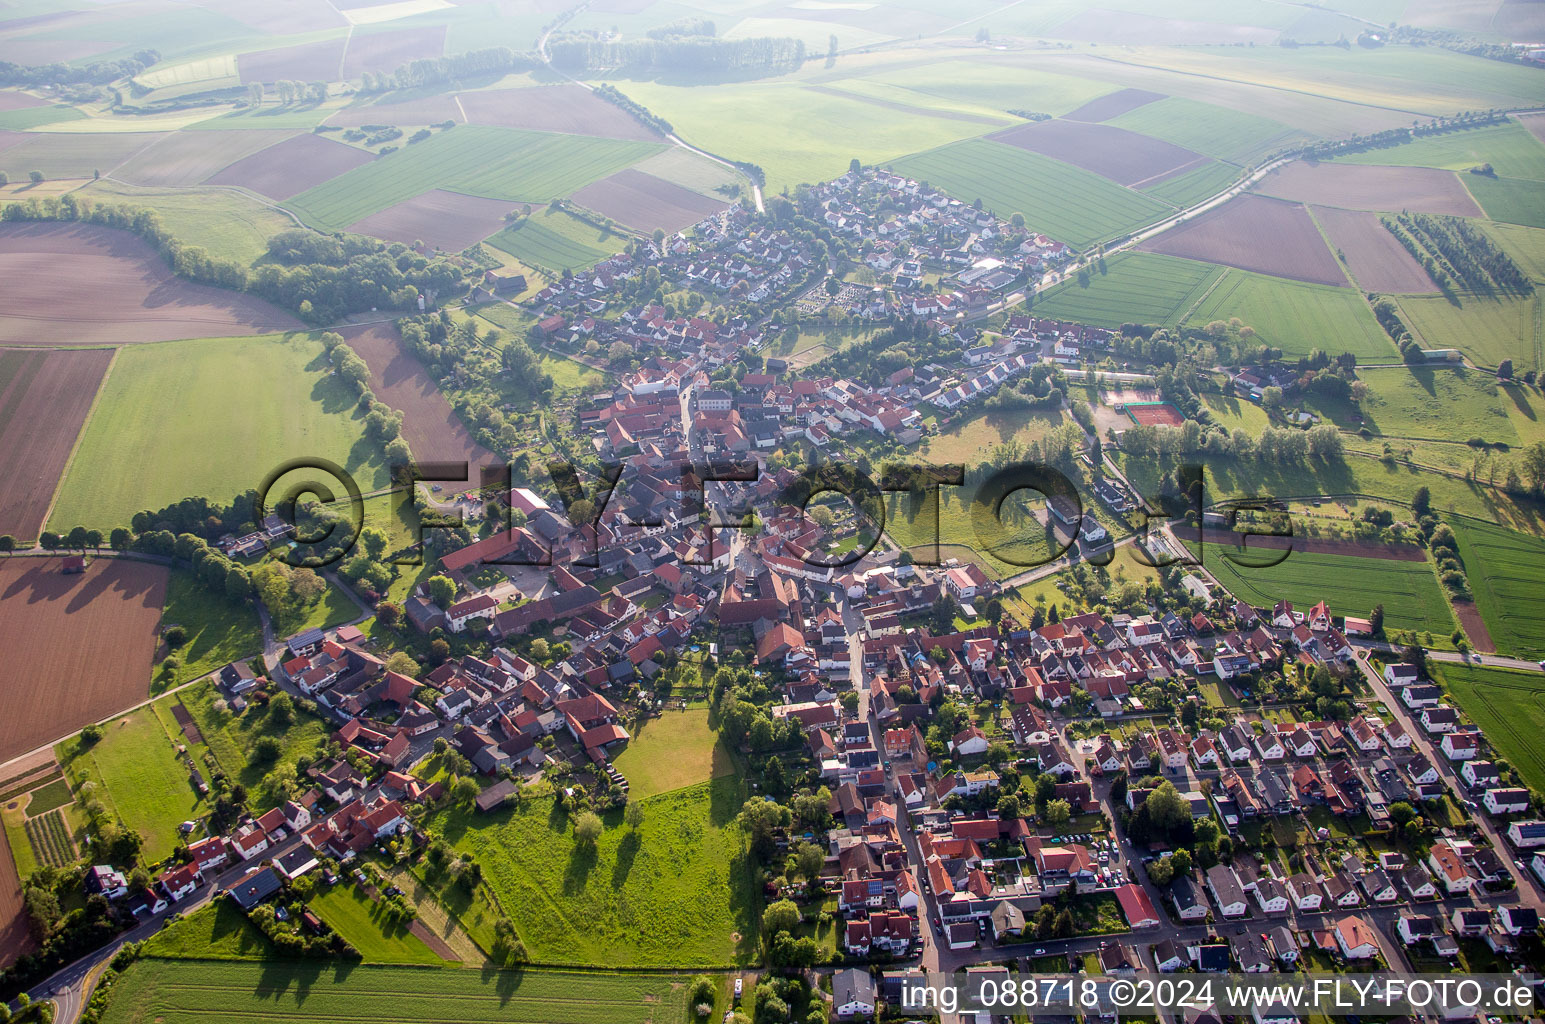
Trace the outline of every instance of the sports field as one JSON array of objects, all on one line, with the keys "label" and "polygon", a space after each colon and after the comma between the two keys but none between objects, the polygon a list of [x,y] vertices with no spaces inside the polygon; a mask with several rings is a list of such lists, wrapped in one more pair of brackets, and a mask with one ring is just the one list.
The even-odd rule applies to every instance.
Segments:
[{"label": "sports field", "polygon": [[1514,671],[1490,667],[1433,662],[1431,671],[1453,696],[1462,710],[1480,726],[1488,742],[1517,769],[1526,785],[1535,790],[1545,790],[1545,747],[1538,740],[1545,731],[1545,677],[1538,673]]},{"label": "sports field", "polygon": [[147,959],[133,966],[118,984],[103,1020],[112,1024],[155,1020],[163,1024],[197,1024],[213,1017],[234,1023],[262,1024],[276,1020],[387,1021],[413,1024],[446,1021],[449,1006],[460,1024],[526,1021],[548,1024],[636,1024],[641,1021],[671,1024],[688,1020],[690,976],[655,973],[639,975],[579,973],[526,969],[519,971],[441,971],[412,967],[280,962],[226,963]]},{"label": "sports field", "polygon": [[1174,326],[1225,270],[1215,265],[1158,254],[1121,252],[1089,267],[1086,284],[1076,277],[1056,286],[1036,298],[1032,306],[1033,314],[1113,329],[1127,323]]},{"label": "sports field", "polygon": [[461,125],[332,179],[289,200],[286,205],[311,224],[337,231],[385,208],[436,188],[514,202],[546,203],[658,152],[661,147],[653,143],[545,133],[484,126]]},{"label": "sports field", "polygon": [[1363,362],[1395,360],[1397,353],[1373,316],[1360,293],[1350,289],[1287,280],[1231,268],[1186,318],[1187,325],[1202,326],[1211,321],[1236,317],[1255,330],[1262,342],[1281,348],[1287,356],[1307,355],[1316,348],[1331,352],[1352,352]]},{"label": "sports field", "polygon": [[1454,629],[1454,619],[1437,578],[1427,563],[1292,551],[1276,566],[1254,569],[1226,560],[1215,546],[1203,552],[1204,566],[1232,595],[1257,607],[1270,607],[1281,599],[1306,608],[1324,599],[1334,614],[1365,617],[1375,604],[1384,603],[1387,629],[1430,630],[1435,638],[1448,636]]},{"label": "sports field", "polygon": [[78,524],[103,529],[126,524],[136,511],[159,508],[190,495],[225,501],[262,484],[266,475],[288,460],[303,457],[326,457],[352,472],[363,492],[388,483],[380,447],[366,439],[351,387],[341,378],[327,373],[321,345],[314,335],[298,334],[131,345],[120,352],[62,485],[49,528],[66,530]]},{"label": "sports field", "polygon": [[578,847],[569,817],[548,799],[528,799],[522,807],[484,815],[465,807],[450,807],[429,818],[428,827],[481,862],[486,880],[509,915],[533,960],[600,966],[731,966],[756,956],[760,898],[743,853],[743,837],[735,820],[745,796],[737,777],[727,776],[642,800],[645,819],[636,834],[623,823],[620,809],[604,815],[606,828],[594,849]]},{"label": "sports field", "polygon": [[1095,175],[1042,155],[995,142],[975,139],[888,162],[893,171],[924,181],[969,204],[980,198],[986,208],[1005,220],[1016,211],[1024,214],[1028,229],[1044,233],[1079,248],[1119,235],[1159,219],[1170,207]]},{"label": "sports field", "polygon": [[729,755],[718,742],[717,734],[709,727],[707,710],[668,710],[635,726],[626,748],[614,758],[614,763],[630,784],[629,798],[639,800],[734,773],[734,767]]},{"label": "sports field", "polygon": [[1397,301],[1403,316],[1425,348],[1458,348],[1479,366],[1496,367],[1504,358],[1513,360],[1516,372],[1520,374],[1529,369],[1545,369],[1542,357],[1545,345],[1539,313],[1540,296],[1538,291],[1524,296],[1505,295],[1494,297],[1457,293],[1453,299],[1442,295],[1401,295]]},{"label": "sports field", "polygon": [[1499,653],[1535,658],[1545,656],[1545,619],[1539,612],[1540,595],[1545,592],[1545,540],[1512,531],[1491,523],[1449,516],[1447,520],[1454,529],[1476,606]]},{"label": "sports field", "polygon": [[447,963],[401,924],[388,925],[383,918],[382,905],[369,897],[350,879],[319,892],[308,904],[324,921],[357,949],[367,963],[392,963],[442,965]]},{"label": "sports field", "polygon": [[525,263],[550,273],[559,274],[564,270],[582,270],[622,250],[629,243],[626,236],[598,228],[563,211],[544,208],[522,218],[487,239],[487,244],[506,252]]}]

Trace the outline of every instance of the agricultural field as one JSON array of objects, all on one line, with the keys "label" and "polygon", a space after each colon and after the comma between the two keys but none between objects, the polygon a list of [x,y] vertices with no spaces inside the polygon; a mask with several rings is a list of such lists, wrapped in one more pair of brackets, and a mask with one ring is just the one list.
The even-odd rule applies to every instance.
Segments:
[{"label": "agricultural field", "polygon": [[[211,681],[180,692],[176,697],[195,721],[207,747],[231,779],[248,787],[250,802],[256,810],[265,810],[278,802],[264,796],[258,784],[274,764],[293,764],[300,756],[310,757],[327,740],[330,730],[322,719],[297,709],[293,724],[286,729],[274,730],[263,707],[251,706],[239,716],[216,706],[222,696]],[[278,735],[283,749],[272,765],[249,763],[249,755],[257,739],[266,734]]]},{"label": "agricultural field", "polygon": [[[174,276],[157,252],[128,232],[88,225],[13,222],[0,225],[0,272],[16,295],[0,313],[0,341],[49,346],[127,344],[214,335],[244,335],[299,328],[300,323],[270,304],[243,294],[188,282]],[[89,301],[83,302],[76,283],[84,279],[93,282]]]},{"label": "agricultural field", "polygon": [[709,198],[691,190],[634,168],[628,168],[584,187],[572,194],[571,201],[643,233],[651,233],[657,228],[673,234],[724,209],[726,204]]},{"label": "agricultural field", "polygon": [[1481,366],[1495,367],[1504,359],[1512,359],[1519,373],[1531,368],[1545,369],[1545,345],[1539,314],[1540,294],[1536,293],[1524,296],[1476,296],[1458,292],[1453,298],[1440,295],[1402,296],[1397,300],[1402,316],[1425,348],[1457,348]]},{"label": "agricultural field", "polygon": [[1488,742],[1517,769],[1525,784],[1535,790],[1545,789],[1545,752],[1538,739],[1545,730],[1545,677],[1533,672],[1521,672],[1469,664],[1432,663],[1432,671],[1436,679],[1454,699],[1462,711],[1480,726]]},{"label": "agricultural field", "polygon": [[241,84],[246,85],[254,82],[269,83],[282,79],[294,79],[307,82],[333,80],[338,76],[348,39],[340,37],[272,49],[238,54],[237,68]]},{"label": "agricultural field", "polygon": [[308,132],[291,137],[232,161],[206,179],[208,184],[243,188],[280,200],[285,200],[372,161],[373,155],[366,151]]},{"label": "agricultural field", "polygon": [[[92,799],[102,799],[111,812],[144,838],[143,857],[147,863],[156,863],[169,855],[179,842],[177,827],[182,821],[206,814],[209,806],[198,795],[176,747],[186,742],[181,733],[170,734],[163,719],[149,706],[103,723],[103,738],[90,746],[75,736],[56,747],[56,754],[67,775],[79,786],[87,782],[96,784]],[[195,764],[202,773],[206,768],[195,758]]]},{"label": "agricultural field", "polygon": [[614,764],[630,783],[629,798],[638,800],[732,774],[735,769],[729,755],[718,742],[718,735],[709,727],[707,710],[667,710],[636,725],[626,748],[614,758]]},{"label": "agricultural field", "polygon": [[30,132],[14,137],[13,143],[0,148],[0,169],[14,180],[25,179],[31,170],[39,170],[49,179],[73,178],[82,179],[91,178],[98,171],[105,175],[148,146],[163,138],[165,133],[100,133],[84,134],[53,132]]},{"label": "agricultural field", "polygon": [[1044,437],[1056,427],[1071,420],[1062,411],[1018,410],[1002,410],[975,413],[945,427],[938,434],[927,437],[919,453],[935,464],[968,464],[980,458],[994,446],[1013,442],[1024,443]]},{"label": "agricultural field", "polygon": [[49,351],[0,349],[0,450],[7,451],[7,475],[0,483],[0,533],[8,533],[26,542],[38,537],[60,478],[103,377],[114,355],[110,349]]},{"label": "agricultural field", "polygon": [[1297,160],[1271,173],[1254,187],[1265,195],[1296,202],[1354,210],[1401,212],[1406,211],[1463,216],[1480,216],[1481,210],[1454,172],[1435,168],[1370,166],[1337,162],[1312,162]]},{"label": "agricultural field", "polygon": [[746,189],[747,182],[738,172],[731,168],[709,160],[680,147],[673,146],[635,165],[634,169],[669,181],[719,201],[727,201]]},{"label": "agricultural field", "polygon": [[537,268],[557,274],[565,269],[577,270],[587,268],[625,248],[628,240],[625,236],[601,229],[561,210],[543,209],[520,219],[487,240],[487,244]]},{"label": "agricultural field", "polygon": [[[1369,150],[1335,158],[1339,163],[1439,168],[1462,172],[1489,162],[1499,177],[1545,182],[1545,146],[1523,126],[1513,120],[1500,124],[1425,136],[1399,146]],[[1465,182],[1476,175],[1465,175]]]},{"label": "agricultural field", "polygon": [[[1225,265],[1299,281],[1345,287],[1347,279],[1303,205],[1243,194],[1138,244],[1139,249]],[[1262,239],[1272,239],[1272,245],[1262,245]]]},{"label": "agricultural field", "polygon": [[[119,983],[103,1019],[108,1024],[158,1019],[164,1024],[194,1024],[214,1014],[233,1024],[258,1024],[278,1016],[348,1021],[390,1020],[410,1024],[442,1021],[448,1004],[456,1007],[456,1019],[464,1024],[491,1024],[513,1020],[541,1021],[545,1024],[628,1024],[647,1019],[661,1024],[687,1020],[690,975],[587,973],[526,969],[518,971],[438,971],[408,966],[364,966],[341,968],[320,963],[206,963],[149,958],[135,965]],[[726,994],[716,1013],[729,1006]]]},{"label": "agricultural field", "polygon": [[556,132],[645,141],[657,141],[659,137],[625,111],[577,84],[565,84],[514,89],[495,89],[460,93],[456,98],[468,123],[547,132]]},{"label": "agricultural field", "polygon": [[1177,207],[1188,207],[1219,193],[1235,181],[1241,173],[1236,166],[1215,160],[1209,160],[1198,167],[1141,185],[1141,189],[1147,194]]},{"label": "agricultural field", "polygon": [[967,203],[982,199],[984,207],[1005,218],[1018,211],[1025,215],[1027,227],[1081,248],[1158,220],[1168,208],[1154,200],[1072,166],[1035,153],[984,140],[973,140],[889,162],[890,169],[930,184]]},{"label": "agricultural field", "polygon": [[[77,524],[106,529],[127,523],[133,514],[197,494],[222,501],[261,485],[266,475],[286,461],[298,457],[327,457],[353,473],[363,492],[385,485],[389,480],[379,445],[367,440],[353,391],[343,379],[326,373],[322,346],[314,335],[295,335],[186,341],[121,349],[59,493],[51,521],[68,529]],[[181,398],[170,410],[160,399],[170,392]]]},{"label": "agricultural field", "polygon": [[349,36],[341,70],[342,77],[346,79],[358,78],[363,71],[390,73],[400,66],[413,60],[439,57],[444,53],[446,32],[445,27],[425,27],[414,29],[352,31]]},{"label": "agricultural field", "polygon": [[1532,280],[1538,283],[1545,283],[1545,230],[1505,223],[1488,223],[1480,225],[1493,239],[1513,256]]},{"label": "agricultural field", "polygon": [[1419,293],[1436,291],[1436,287],[1423,268],[1384,225],[1378,214],[1327,207],[1314,207],[1312,212],[1334,249],[1343,260],[1357,283],[1364,290],[1385,293]]},{"label": "agricultural field", "polygon": [[434,189],[372,214],[348,226],[347,231],[411,245],[421,242],[435,249],[453,253],[463,251],[497,231],[504,223],[510,205],[505,201],[461,194],[440,189]]},{"label": "agricultural field", "polygon": [[85,186],[80,194],[97,202],[123,203],[155,209],[166,229],[185,243],[202,247],[214,258],[230,259],[250,266],[267,257],[267,239],[296,225],[287,215],[256,199],[228,189],[138,187],[115,181],[101,180]]},{"label": "agricultural field", "polygon": [[311,900],[309,906],[331,927],[359,950],[366,963],[391,963],[441,965],[446,963],[404,925],[388,925],[383,918],[382,905],[368,896],[353,881],[344,881],[322,891]]},{"label": "agricultural field", "polygon": [[1090,101],[1063,115],[1064,120],[1072,121],[1102,123],[1111,121],[1131,111],[1167,98],[1162,94],[1148,90],[1125,88]]},{"label": "agricultural field", "polygon": [[1073,278],[1038,295],[1031,306],[1031,313],[1115,330],[1125,323],[1176,325],[1225,271],[1216,265],[1149,253],[1122,252],[1098,261],[1088,269],[1087,284]]},{"label": "agricultural field", "polygon": [[990,140],[1010,145],[1079,167],[1122,185],[1140,187],[1195,168],[1207,161],[1196,153],[1177,145],[1112,126],[1053,119],[1019,126],[988,136]]},{"label": "agricultural field", "polygon": [[1175,96],[1161,98],[1108,119],[1107,124],[1161,139],[1202,154],[1238,164],[1250,164],[1268,153],[1308,140],[1308,134],[1267,118],[1224,107]]},{"label": "agricultural field", "polygon": [[251,130],[240,131],[174,132],[145,147],[113,171],[114,178],[133,185],[164,187],[183,187],[198,184],[235,162],[281,142],[295,133],[284,130]]},{"label": "agricultural field", "polygon": [[263,960],[273,956],[274,949],[269,941],[230,899],[220,899],[189,915],[169,924],[146,940],[142,955],[156,959],[225,960]]},{"label": "agricultural field", "polygon": [[84,574],[64,575],[60,558],[8,558],[0,566],[0,600],[6,611],[0,618],[0,644],[9,654],[0,664],[0,694],[8,711],[0,725],[0,760],[8,760],[145,699],[167,584],[167,570],[159,566],[111,558],[93,559]]},{"label": "agricultural field", "polygon": [[1236,598],[1264,608],[1284,599],[1307,608],[1323,598],[1336,615],[1365,616],[1376,603],[1385,605],[1386,628],[1432,632],[1434,638],[1446,638],[1455,628],[1453,613],[1431,566],[1425,561],[1418,562],[1293,551],[1277,565],[1259,569],[1235,564],[1214,549],[1203,553],[1204,567]]},{"label": "agricultural field", "polygon": [[290,199],[287,206],[308,222],[325,229],[340,230],[374,213],[435,188],[516,203],[544,204],[659,151],[658,144],[541,133],[483,126],[459,126],[329,180]]},{"label": "agricultural field", "polygon": [[1260,340],[1283,349],[1289,355],[1305,355],[1317,348],[1332,352],[1352,352],[1362,361],[1394,360],[1397,353],[1359,293],[1348,288],[1328,287],[1231,269],[1213,286],[1186,318],[1186,324],[1199,325],[1237,317],[1255,330]]},{"label": "agricultural field", "polygon": [[1482,175],[1468,175],[1466,185],[1493,219],[1537,228],[1545,228],[1545,200],[1541,199],[1541,186],[1539,182],[1505,178],[1494,178]]},{"label": "agricultural field", "polygon": [[984,62],[969,60],[931,61],[921,64],[903,59],[899,67],[875,69],[860,80],[886,86],[886,95],[902,97],[915,104],[927,102],[911,98],[911,93],[948,102],[951,109],[969,113],[1000,115],[1011,108],[1028,108],[1055,115],[1065,115],[1113,93],[1110,84],[1095,78],[1048,69],[1063,62],[1045,62],[1045,67],[1013,62]]},{"label": "agricultural field", "polygon": [[728,966],[756,956],[760,900],[743,853],[743,839],[735,820],[745,796],[738,778],[732,775],[641,800],[646,819],[635,833],[622,823],[620,810],[605,814],[606,830],[593,851],[578,847],[567,815],[546,798],[526,800],[522,806],[484,815],[466,807],[451,807],[431,817],[428,825],[460,850],[473,853],[484,867],[484,878],[510,916],[533,960],[613,967],[644,966]]},{"label": "agricultural field", "polygon": [[1460,366],[1416,367],[1360,368],[1358,376],[1369,384],[1369,397],[1361,404],[1364,424],[1377,434],[1394,437],[1463,441],[1476,436],[1490,443],[1517,445],[1520,440],[1504,405],[1510,404],[1499,388],[1494,375]]},{"label": "agricultural field", "polygon": [[1499,653],[1535,658],[1545,656],[1545,625],[1537,610],[1541,588],[1545,586],[1545,540],[1516,532],[1490,522],[1450,516],[1446,520],[1454,528],[1476,606]]}]

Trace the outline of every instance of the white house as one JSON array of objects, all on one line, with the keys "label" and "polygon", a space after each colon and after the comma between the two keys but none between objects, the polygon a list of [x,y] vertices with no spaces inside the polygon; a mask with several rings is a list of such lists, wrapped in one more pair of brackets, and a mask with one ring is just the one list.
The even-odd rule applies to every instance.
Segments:
[{"label": "white house", "polygon": [[1483,804],[1489,813],[1496,815],[1522,813],[1528,810],[1530,803],[1530,795],[1528,789],[1518,788],[1495,788],[1487,790],[1482,799]]},{"label": "white house", "polygon": [[456,633],[463,632],[473,619],[493,619],[498,611],[499,604],[498,599],[483,593],[454,604],[445,611],[446,625],[449,630]]},{"label": "white house", "polygon": [[1359,917],[1349,916],[1337,922],[1334,931],[1336,940],[1343,956],[1349,959],[1366,959],[1374,957],[1380,951],[1377,937],[1370,926]]}]

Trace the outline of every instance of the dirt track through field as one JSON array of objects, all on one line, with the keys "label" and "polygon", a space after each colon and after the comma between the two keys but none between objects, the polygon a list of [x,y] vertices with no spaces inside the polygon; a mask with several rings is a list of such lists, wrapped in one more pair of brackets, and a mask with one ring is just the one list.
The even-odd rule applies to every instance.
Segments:
[{"label": "dirt track through field", "polygon": [[84,350],[0,350],[0,452],[5,452],[6,473],[0,480],[0,530],[27,542],[38,537],[59,480],[114,352],[110,349]]},{"label": "dirt track through field", "polygon": [[1472,601],[1454,600],[1451,605],[1473,648],[1482,653],[1495,653],[1496,647],[1483,618]]}]

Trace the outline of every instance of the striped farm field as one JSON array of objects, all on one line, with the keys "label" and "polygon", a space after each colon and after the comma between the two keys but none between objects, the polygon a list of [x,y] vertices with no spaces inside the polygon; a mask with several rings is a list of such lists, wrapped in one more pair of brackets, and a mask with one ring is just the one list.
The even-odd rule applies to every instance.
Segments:
[{"label": "striped farm field", "polygon": [[1539,743],[1539,737],[1545,733],[1545,677],[1535,673],[1480,666],[1433,662],[1430,668],[1466,714],[1480,726],[1488,742],[1517,769],[1526,785],[1537,790],[1545,790],[1545,747]]},{"label": "striped farm field", "polygon": [[1282,348],[1288,356],[1306,355],[1316,348],[1333,353],[1350,352],[1366,363],[1397,359],[1395,349],[1377,323],[1361,294],[1353,290],[1284,279],[1231,268],[1187,317],[1187,324],[1202,326],[1213,320],[1226,320],[1236,317],[1255,329],[1262,342]]},{"label": "striped farm field", "polygon": [[655,143],[545,133],[493,127],[461,125],[341,175],[296,196],[286,204],[302,218],[319,227],[337,231],[387,207],[435,188],[513,202],[545,203],[624,168],[661,150]]},{"label": "striped farm field", "polygon": [[888,165],[898,173],[924,181],[965,202],[981,199],[985,208],[1005,219],[1015,212],[1023,213],[1028,230],[1041,232],[1079,248],[1132,231],[1159,219],[1169,208],[1154,199],[1057,160],[997,142],[973,139],[892,161]]},{"label": "striped farm field", "polygon": [[556,274],[563,271],[584,269],[622,250],[628,243],[628,237],[601,229],[561,211],[545,209],[519,220],[487,239],[487,243],[534,267]]},{"label": "striped farm field", "polygon": [[1499,653],[1533,657],[1545,656],[1545,620],[1539,613],[1540,594],[1545,591],[1545,540],[1511,531],[1499,526],[1474,519],[1449,517],[1448,521],[1454,529],[1476,606]]},{"label": "striped farm field", "polygon": [[1120,252],[1089,268],[1087,283],[1071,279],[1037,298],[1033,306],[1034,314],[1113,329],[1130,322],[1165,326],[1176,324],[1218,278],[1224,270],[1216,265],[1156,254]]},{"label": "striped farm field", "polygon": [[[663,1024],[689,1020],[690,976],[661,973],[628,975],[537,970],[480,972],[394,966],[343,966],[321,963],[181,961],[148,958],[134,965],[115,987],[103,1020],[112,1024],[153,1020],[161,1024],[200,1024],[214,1017],[229,1024],[269,1024],[275,1020],[434,1022],[453,1018],[462,1024],[538,1020],[547,1024],[631,1024],[648,1019]],[[722,991],[715,995],[720,1015],[728,1002]]]},{"label": "striped farm field", "polygon": [[1106,123],[1168,141],[1200,153],[1227,161],[1247,163],[1268,153],[1308,139],[1308,135],[1279,122],[1255,115],[1186,98],[1170,96],[1140,106],[1112,118]]}]

